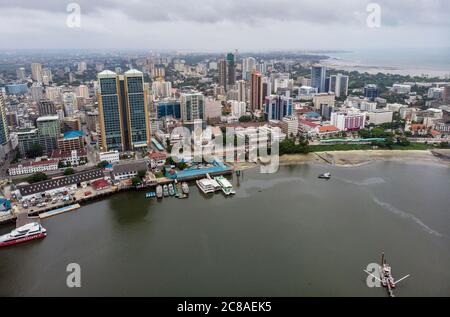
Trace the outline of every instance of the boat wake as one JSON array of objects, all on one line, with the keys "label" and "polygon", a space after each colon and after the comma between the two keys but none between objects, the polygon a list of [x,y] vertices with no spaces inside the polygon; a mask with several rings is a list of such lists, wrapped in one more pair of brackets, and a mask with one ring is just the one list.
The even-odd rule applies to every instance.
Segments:
[{"label": "boat wake", "polygon": [[373,197],[373,201],[380,206],[388,210],[394,214],[399,216],[405,219],[409,219],[413,221],[421,227],[430,234],[441,237],[445,236],[429,227],[420,220],[420,219],[413,215],[399,209],[386,202],[381,201],[375,197]]}]

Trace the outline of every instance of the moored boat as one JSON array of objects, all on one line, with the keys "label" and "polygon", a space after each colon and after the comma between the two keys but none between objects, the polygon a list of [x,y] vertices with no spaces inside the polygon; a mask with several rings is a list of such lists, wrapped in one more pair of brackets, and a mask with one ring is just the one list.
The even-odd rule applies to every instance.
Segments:
[{"label": "moored boat", "polygon": [[189,194],[189,187],[187,183],[188,182],[183,182],[182,185],[182,192],[185,194]]},{"label": "moored boat", "polygon": [[163,190],[161,185],[157,185],[156,188],[156,194],[157,198],[162,198],[163,196]]},{"label": "moored boat", "polygon": [[2,247],[21,243],[29,241],[36,239],[44,238],[46,235],[46,229],[41,226],[38,222],[32,222],[15,229],[10,232],[10,233],[0,236],[0,247]]},{"label": "moored boat", "polygon": [[222,190],[225,195],[230,195],[235,194],[235,192],[231,183],[223,176],[219,176],[214,178],[214,180],[220,185]]},{"label": "moored boat", "polygon": [[176,195],[175,194],[175,191],[172,183],[171,182],[168,186],[169,195],[172,196]]},{"label": "moored boat", "polygon": [[168,197],[169,196],[169,192],[168,187],[169,186],[165,185],[163,187],[163,195],[164,197]]},{"label": "moored boat", "polygon": [[210,179],[204,178],[206,179],[201,179],[196,181],[196,183],[199,188],[202,192],[206,194],[210,193],[214,193],[216,190],[216,186],[217,182],[212,179]]}]

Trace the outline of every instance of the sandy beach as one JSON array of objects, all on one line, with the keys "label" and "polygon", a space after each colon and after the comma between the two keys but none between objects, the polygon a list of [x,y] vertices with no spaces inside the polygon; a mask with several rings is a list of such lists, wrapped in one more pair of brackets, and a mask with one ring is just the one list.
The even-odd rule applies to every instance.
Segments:
[{"label": "sandy beach", "polygon": [[[450,149],[437,149],[432,151],[447,157],[438,157],[429,150],[362,150],[340,151],[317,152],[304,154],[292,154],[280,156],[279,165],[287,165],[313,163],[327,164],[346,167],[351,167],[364,165],[376,161],[401,161],[413,163],[415,162],[423,164],[423,163],[444,165],[450,167]],[[244,170],[258,166],[258,164],[251,162],[244,162],[240,163],[226,163],[235,170]]]},{"label": "sandy beach", "polygon": [[[310,162],[317,162],[341,166],[360,166],[375,161],[396,161],[423,162],[446,165],[450,167],[450,160],[437,157],[430,150],[355,150],[351,151],[336,151],[309,153],[305,155],[301,154],[287,155],[280,156],[280,164],[284,165],[293,164],[298,164]],[[433,150],[436,152],[450,157],[450,150]]]}]

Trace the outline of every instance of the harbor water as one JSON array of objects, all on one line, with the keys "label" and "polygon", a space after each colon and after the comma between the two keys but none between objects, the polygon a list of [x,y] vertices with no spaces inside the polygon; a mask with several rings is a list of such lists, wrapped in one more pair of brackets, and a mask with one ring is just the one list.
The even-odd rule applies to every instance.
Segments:
[{"label": "harbor water", "polygon": [[[145,198],[145,191],[121,193],[82,207],[77,210],[41,220],[48,233],[46,239],[0,249],[0,296],[89,296],[94,295],[135,296],[387,296],[384,288],[368,288],[364,271],[369,263],[379,262],[384,251],[395,279],[410,274],[395,290],[395,296],[450,296],[450,167],[419,163],[375,162],[367,165],[355,167],[334,167],[318,164],[282,166],[277,174],[260,174],[257,168],[230,177],[236,191],[235,196],[226,196],[221,192],[204,196],[192,182],[188,199],[165,198],[161,200]],[[81,266],[81,288],[70,288],[66,286],[67,266],[72,262]],[[331,180],[317,179],[318,174],[332,172]],[[13,226],[1,226],[1,234],[11,231]]]}]

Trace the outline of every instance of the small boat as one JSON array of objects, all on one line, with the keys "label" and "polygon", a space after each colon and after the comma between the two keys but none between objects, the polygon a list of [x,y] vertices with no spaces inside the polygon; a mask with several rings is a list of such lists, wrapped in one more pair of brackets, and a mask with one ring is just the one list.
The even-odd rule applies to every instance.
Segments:
[{"label": "small boat", "polygon": [[29,241],[36,239],[43,238],[46,236],[46,229],[41,226],[38,222],[33,222],[22,226],[13,230],[8,234],[0,236],[0,247],[12,245],[21,243]]},{"label": "small boat", "polygon": [[156,190],[156,197],[158,198],[162,198],[163,196],[163,190],[161,185],[157,185]]},{"label": "small boat", "polygon": [[175,195],[175,191],[172,183],[171,182],[168,186],[169,194],[170,196],[174,196]]},{"label": "small boat", "polygon": [[219,176],[214,178],[214,180],[220,185],[222,190],[224,194],[228,196],[229,195],[235,194],[235,192],[231,183],[223,176]]},{"label": "small boat", "polygon": [[152,198],[156,197],[156,193],[154,192],[147,192],[146,194],[146,198]]},{"label": "small boat", "polygon": [[182,192],[185,194],[189,194],[189,187],[187,183],[185,182],[183,182],[182,185]]},{"label": "small boat", "polygon": [[318,178],[323,179],[327,179],[327,180],[331,178],[331,173],[327,172],[327,173],[320,174],[318,177]]},{"label": "small boat", "polygon": [[164,197],[168,197],[169,195],[168,187],[169,186],[165,185],[163,187],[163,193]]}]

